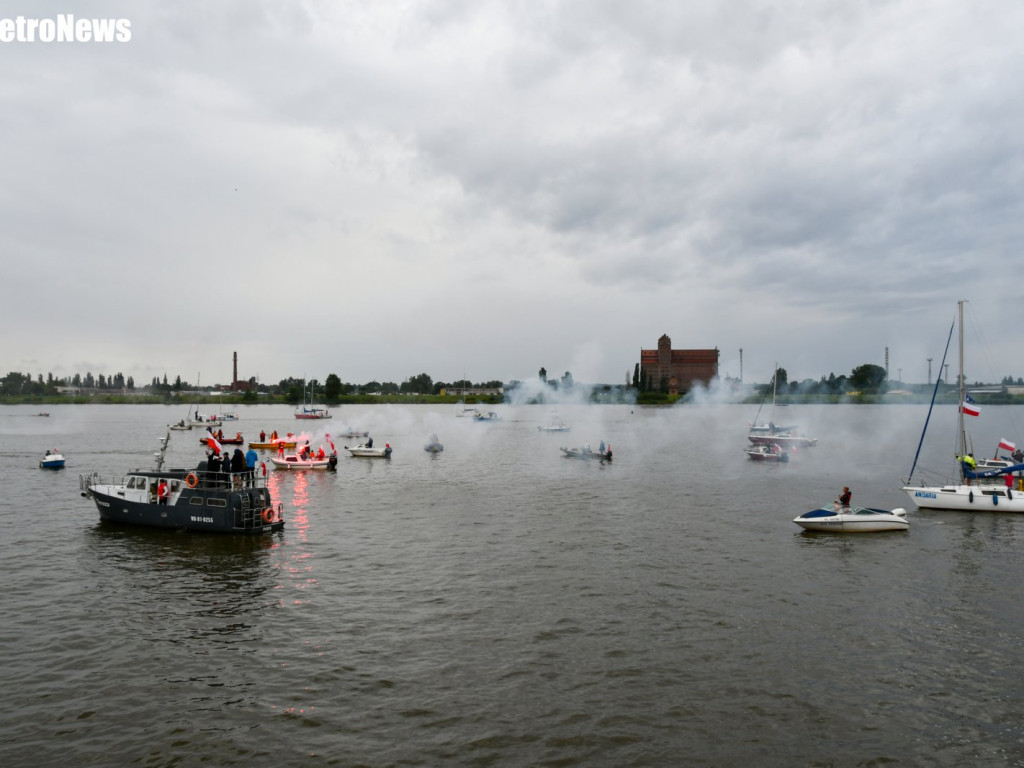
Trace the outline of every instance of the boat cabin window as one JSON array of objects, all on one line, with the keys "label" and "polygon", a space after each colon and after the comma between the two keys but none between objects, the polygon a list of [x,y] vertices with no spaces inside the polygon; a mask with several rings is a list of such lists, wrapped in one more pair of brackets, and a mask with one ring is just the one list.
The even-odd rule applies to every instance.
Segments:
[{"label": "boat cabin window", "polygon": [[204,500],[202,496],[192,496],[189,500],[190,505],[199,506],[203,505]]},{"label": "boat cabin window", "polygon": [[144,488],[146,483],[145,478],[139,477],[130,477],[127,482],[126,487],[130,489],[138,487],[140,488]]},{"label": "boat cabin window", "polygon": [[207,498],[207,505],[213,507],[226,507],[227,503],[225,499],[221,498]]}]

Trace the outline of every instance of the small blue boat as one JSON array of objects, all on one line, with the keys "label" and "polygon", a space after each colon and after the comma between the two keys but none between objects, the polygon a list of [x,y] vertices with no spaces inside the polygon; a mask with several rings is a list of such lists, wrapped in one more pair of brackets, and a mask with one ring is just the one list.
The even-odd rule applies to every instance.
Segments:
[{"label": "small blue boat", "polygon": [[47,452],[39,463],[39,468],[54,469],[64,468],[65,464],[65,457],[57,449],[47,450]]}]

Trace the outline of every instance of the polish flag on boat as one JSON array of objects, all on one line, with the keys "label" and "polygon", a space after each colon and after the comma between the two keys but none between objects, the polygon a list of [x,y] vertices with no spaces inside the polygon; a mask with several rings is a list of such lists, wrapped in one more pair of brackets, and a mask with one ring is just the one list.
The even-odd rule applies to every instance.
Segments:
[{"label": "polish flag on boat", "polygon": [[966,415],[973,416],[980,416],[980,408],[972,403],[964,402],[961,407],[962,412]]},{"label": "polish flag on boat", "polygon": [[222,447],[221,445],[214,435],[211,428],[207,427],[208,436],[207,439],[207,445],[214,450],[215,454],[219,455],[222,451]]},{"label": "polish flag on boat", "polygon": [[326,438],[331,447],[332,452],[337,453],[336,448],[334,443],[329,433],[326,433]]},{"label": "polish flag on boat", "polygon": [[1005,439],[1001,439],[997,448],[1013,452],[1016,448],[1015,444]]}]

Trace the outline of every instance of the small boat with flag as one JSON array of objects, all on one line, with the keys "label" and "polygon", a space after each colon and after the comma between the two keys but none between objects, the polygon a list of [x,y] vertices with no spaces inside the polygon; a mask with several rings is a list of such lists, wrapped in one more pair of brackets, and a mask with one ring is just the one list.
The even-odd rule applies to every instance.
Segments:
[{"label": "small boat with flag", "polygon": [[889,510],[840,505],[837,501],[797,516],[793,521],[805,530],[812,531],[850,533],[901,530],[909,530],[909,525],[905,510],[901,508]]},{"label": "small boat with flag", "polygon": [[748,446],[745,451],[749,458],[756,461],[764,461],[784,463],[789,461],[789,456],[787,452],[780,447],[777,443],[771,442],[759,443]]},{"label": "small boat with flag", "polygon": [[266,483],[266,467],[238,473],[210,471],[206,460],[199,461],[195,468],[164,468],[165,457],[171,434],[169,429],[156,456],[156,466],[151,469],[133,469],[120,477],[107,477],[96,473],[78,476],[81,495],[95,502],[102,521],[128,525],[215,533],[258,534],[284,529],[281,505],[274,505]]},{"label": "small boat with flag", "polygon": [[242,433],[238,432],[234,437],[224,436],[221,434],[214,435],[210,434],[199,439],[200,444],[207,445],[213,447],[209,442],[210,437],[214,437],[218,443],[222,444],[240,445],[244,443],[244,439]]},{"label": "small boat with flag", "polygon": [[60,469],[65,467],[65,458],[61,452],[57,449],[50,449],[45,453],[43,458],[39,462],[39,468],[44,469]]}]

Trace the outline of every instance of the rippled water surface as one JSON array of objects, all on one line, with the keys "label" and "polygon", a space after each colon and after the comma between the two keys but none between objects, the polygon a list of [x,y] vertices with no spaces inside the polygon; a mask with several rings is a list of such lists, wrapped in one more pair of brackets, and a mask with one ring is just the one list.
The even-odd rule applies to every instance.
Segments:
[{"label": "rippled water surface", "polygon": [[[288,521],[284,532],[253,539],[155,531],[100,524],[94,504],[78,495],[78,474],[150,465],[164,426],[184,414],[163,406],[51,406],[49,419],[24,406],[0,409],[2,567],[0,765],[360,765],[387,766],[1024,765],[1024,616],[1020,586],[1024,570],[1024,515],[910,512],[911,531],[847,536],[803,533],[791,519],[851,486],[856,504],[909,507],[900,485],[917,449],[923,406],[808,406],[785,414],[822,441],[782,466],[753,463],[742,454],[750,408],[733,406],[645,409],[615,406],[559,408],[572,434],[541,434],[551,408],[498,406],[502,422],[481,425],[432,406],[341,407],[329,423],[299,423],[286,407],[248,406],[224,431],[316,430],[366,429],[395,446],[392,461],[341,458],[337,473],[273,473],[270,486]],[[615,449],[612,465],[562,459],[558,447],[603,441]],[[196,431],[172,434],[170,465],[189,466],[201,457]],[[1020,416],[1015,408],[988,408],[988,431],[975,445],[994,445]],[[937,414],[938,444],[922,460],[942,467],[953,444],[942,435],[952,414]],[[37,461],[47,447],[61,448],[69,459],[63,471],[39,471]],[[421,448],[434,431],[447,449],[435,457]]]}]

